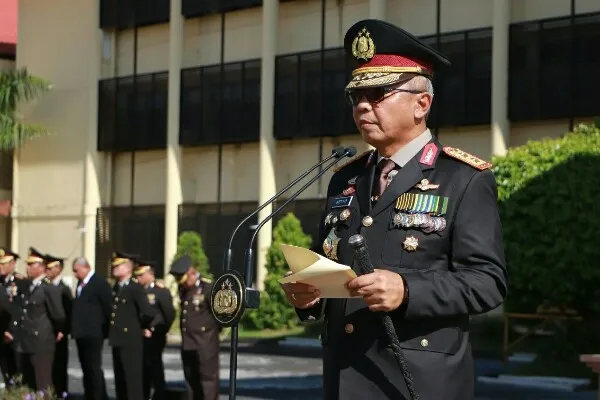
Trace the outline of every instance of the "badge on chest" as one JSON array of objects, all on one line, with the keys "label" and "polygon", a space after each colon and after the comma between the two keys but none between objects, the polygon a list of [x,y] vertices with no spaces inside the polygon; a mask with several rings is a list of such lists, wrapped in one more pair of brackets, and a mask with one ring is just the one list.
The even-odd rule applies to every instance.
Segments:
[{"label": "badge on chest", "polygon": [[422,230],[425,233],[442,232],[446,226],[446,220],[443,216],[446,214],[448,203],[448,197],[418,193],[404,193],[396,200],[395,211],[392,216],[391,225],[396,228],[413,228]]},{"label": "badge on chest", "polygon": [[147,296],[149,304],[154,305],[156,303],[156,299],[155,294],[151,293],[148,293]]},{"label": "badge on chest", "polygon": [[[354,196],[335,198],[331,208],[332,209],[325,218],[325,228],[328,232],[326,237],[323,242],[323,249],[325,256],[333,260],[338,260],[337,250],[340,239],[339,229],[350,225],[353,215],[353,210],[349,207],[338,207],[337,204],[343,204],[350,205]],[[339,201],[337,199],[345,199]]]}]

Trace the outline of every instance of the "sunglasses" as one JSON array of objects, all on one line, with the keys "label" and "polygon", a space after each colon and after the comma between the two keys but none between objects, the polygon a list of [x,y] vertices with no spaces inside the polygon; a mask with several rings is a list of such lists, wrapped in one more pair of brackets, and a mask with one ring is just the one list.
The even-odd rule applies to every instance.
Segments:
[{"label": "sunglasses", "polygon": [[363,97],[370,103],[377,103],[385,99],[388,94],[395,92],[403,92],[415,94],[419,94],[424,93],[423,91],[398,88],[390,87],[376,87],[372,88],[354,89],[345,91],[346,99],[350,105],[355,106],[359,104]]}]

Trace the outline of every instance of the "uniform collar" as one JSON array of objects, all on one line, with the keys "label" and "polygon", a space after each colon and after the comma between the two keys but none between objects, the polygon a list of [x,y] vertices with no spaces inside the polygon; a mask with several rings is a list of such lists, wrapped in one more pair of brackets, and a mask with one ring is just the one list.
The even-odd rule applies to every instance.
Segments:
[{"label": "uniform collar", "polygon": [[[431,141],[433,137],[430,130],[426,129],[424,132],[412,140],[407,144],[391,156],[390,159],[395,162],[398,166],[403,167],[420,151],[425,145]],[[379,155],[377,161],[378,163],[386,157]]]}]

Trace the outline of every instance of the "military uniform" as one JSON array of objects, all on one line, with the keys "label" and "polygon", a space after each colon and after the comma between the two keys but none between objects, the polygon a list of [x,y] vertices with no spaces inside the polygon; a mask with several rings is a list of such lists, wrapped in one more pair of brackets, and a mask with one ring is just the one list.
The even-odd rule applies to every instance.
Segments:
[{"label": "military uniform", "polygon": [[[23,374],[24,383],[37,390],[44,390],[53,386],[52,375],[52,368],[56,345],[57,332],[63,332],[65,324],[65,314],[62,304],[59,290],[43,275],[31,280],[28,290],[25,294],[20,316],[13,324],[14,337],[16,342],[18,370]],[[30,264],[39,263],[44,264],[43,255],[31,247],[26,262]]]},{"label": "military uniform", "polygon": [[187,287],[183,285],[187,277],[186,272],[193,267],[190,257],[185,256],[173,263],[170,272],[178,279],[180,286],[180,299],[181,303],[180,320],[180,327],[182,338],[182,348],[181,353],[189,400],[217,400],[219,395],[219,353],[220,349],[219,338],[220,329],[209,309],[209,299],[211,288],[211,281],[199,276],[192,287]]},{"label": "military uniform", "polygon": [[[175,311],[171,294],[168,289],[154,282],[145,287],[146,294],[149,303],[154,309],[155,315],[151,325],[152,336],[150,338],[144,337],[144,399],[162,400],[166,398],[166,386],[162,356],[164,349],[166,346],[167,334],[175,318]],[[135,274],[138,275],[144,273],[146,270],[154,267],[151,263],[139,261]],[[153,388],[152,398],[149,396]]]},{"label": "military uniform", "polygon": [[[143,399],[143,330],[150,328],[154,316],[154,312],[148,301],[143,287],[133,279],[116,283],[113,288],[113,311],[111,315],[109,330],[109,343],[112,347],[113,361],[117,399]],[[114,253],[112,265],[117,266],[124,262],[134,261],[136,257],[122,253]]]},{"label": "military uniform", "polygon": [[[497,188],[489,163],[460,150],[444,146],[427,130],[391,157],[394,173],[386,172],[383,194],[376,192],[382,168],[381,155],[376,151],[366,152],[337,170],[329,183],[326,206],[320,227],[319,249],[313,249],[342,264],[351,266],[359,275],[363,273],[355,263],[348,239],[359,232],[365,239],[373,267],[399,273],[405,285],[405,297],[400,307],[389,313],[420,399],[468,400],[473,398],[474,386],[473,362],[469,338],[469,316],[485,312],[501,304],[508,288],[503,248],[501,225],[497,208]],[[321,336],[324,350],[324,398],[328,400],[381,399],[410,399],[405,381],[383,329],[379,313],[371,312],[362,297],[345,299],[323,299],[311,309],[297,311],[302,320],[324,317],[326,327]],[[381,21],[367,20],[358,23],[349,29],[345,39],[346,50],[361,62],[346,91],[354,102],[372,94],[367,91],[351,93],[358,89],[384,86],[401,81],[403,72],[427,75],[428,69],[440,64],[440,55],[400,29]]]},{"label": "military uniform", "polygon": [[[14,272],[8,275],[0,277],[0,289],[7,303],[4,311],[0,313],[0,335],[4,335],[5,332],[11,333],[13,324],[19,316],[22,305],[22,300],[29,284],[25,277]],[[4,337],[0,337],[0,368],[6,386],[11,386],[12,380],[17,372],[17,366],[14,340],[6,343]],[[0,248],[0,263],[5,264],[15,261],[19,259],[19,255],[7,248]]]},{"label": "military uniform", "polygon": [[[51,283],[60,291],[63,308],[65,312],[66,320],[63,332],[64,338],[57,342],[52,370],[55,393],[61,395],[68,392],[68,375],[69,345],[69,337],[71,330],[71,323],[73,296],[71,288],[62,281],[63,280],[59,278]],[[47,270],[60,266],[64,266],[64,258],[58,258],[47,254],[45,257]]]}]

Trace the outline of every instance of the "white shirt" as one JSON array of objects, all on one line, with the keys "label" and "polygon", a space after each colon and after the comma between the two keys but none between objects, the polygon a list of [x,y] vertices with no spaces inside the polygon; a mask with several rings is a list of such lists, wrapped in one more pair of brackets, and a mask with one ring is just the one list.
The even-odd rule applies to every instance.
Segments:
[{"label": "white shirt", "polygon": [[94,272],[95,271],[91,270],[90,271],[78,286],[76,290],[76,295],[79,296],[80,296],[82,288],[86,285],[94,274]]}]

